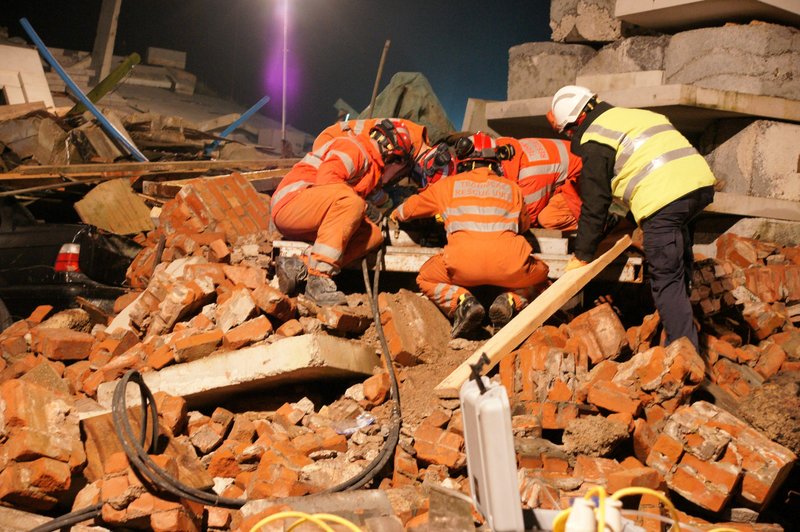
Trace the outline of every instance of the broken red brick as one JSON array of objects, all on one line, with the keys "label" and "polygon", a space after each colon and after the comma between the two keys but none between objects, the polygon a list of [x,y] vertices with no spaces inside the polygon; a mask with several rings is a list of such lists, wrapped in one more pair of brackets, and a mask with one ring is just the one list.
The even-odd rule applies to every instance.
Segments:
[{"label": "broken red brick", "polygon": [[213,352],[222,340],[223,336],[223,332],[219,329],[215,329],[210,331],[197,334],[176,341],[174,345],[174,359],[178,362],[188,362],[202,358],[207,356]]},{"label": "broken red brick", "polygon": [[464,439],[455,433],[422,424],[416,431],[414,435],[415,442],[414,446],[418,459],[428,463],[444,465],[451,468],[463,467],[467,458],[463,452]]},{"label": "broken red brick", "polygon": [[228,349],[238,349],[246,345],[257,342],[264,339],[274,331],[271,323],[267,317],[262,315],[247,321],[231,329],[224,334],[222,346]]},{"label": "broken red brick", "polygon": [[371,406],[377,406],[383,403],[388,397],[390,389],[390,379],[388,373],[381,373],[370,377],[364,382],[363,387],[365,399]]},{"label": "broken red brick", "polygon": [[69,329],[37,327],[31,330],[31,340],[33,350],[52,360],[82,360],[88,358],[95,338],[88,334]]}]

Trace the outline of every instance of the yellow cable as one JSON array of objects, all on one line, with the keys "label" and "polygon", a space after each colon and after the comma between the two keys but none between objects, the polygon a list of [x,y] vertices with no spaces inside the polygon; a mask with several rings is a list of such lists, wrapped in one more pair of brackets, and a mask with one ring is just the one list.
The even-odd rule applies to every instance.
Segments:
[{"label": "yellow cable", "polygon": [[315,524],[326,532],[333,532],[335,531],[322,520],[310,514],[294,511],[284,511],[266,517],[255,524],[250,530],[250,532],[257,532],[262,526],[271,522],[292,517],[299,518],[298,523],[308,520]]},{"label": "yellow cable", "polygon": [[598,485],[589,489],[584,496],[585,499],[590,499],[595,491],[598,493],[598,511],[597,528],[598,532],[604,532],[605,526],[605,500],[608,495],[604,487]]},{"label": "yellow cable", "polygon": [[610,498],[613,500],[618,500],[623,497],[630,495],[650,495],[657,498],[668,508],[671,517],[674,522],[673,528],[676,532],[680,532],[679,517],[676,509],[669,499],[661,492],[652,489],[641,487],[630,487],[618,490],[612,494]]}]

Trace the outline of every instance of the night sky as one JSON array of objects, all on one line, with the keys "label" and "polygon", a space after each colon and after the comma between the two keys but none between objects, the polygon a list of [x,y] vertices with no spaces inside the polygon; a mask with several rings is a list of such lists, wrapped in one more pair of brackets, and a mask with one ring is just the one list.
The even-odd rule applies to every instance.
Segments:
[{"label": "night sky", "polygon": [[[335,120],[334,102],[340,97],[359,111],[368,106],[384,42],[392,40],[379,89],[384,87],[394,73],[401,71],[420,71],[427,77],[456,127],[461,127],[467,97],[506,100],[508,48],[521,43],[549,40],[549,0],[442,1],[314,0],[289,0],[287,122],[313,135]],[[147,46],[187,51],[187,69],[217,93],[247,108],[267,93],[272,99],[263,112],[279,121],[281,114],[282,0],[122,0],[115,51],[118,56],[138,52],[144,60]],[[0,13],[0,26],[8,27],[10,35],[26,37],[17,20],[26,16],[47,46],[91,51],[101,0],[4,0]]]}]

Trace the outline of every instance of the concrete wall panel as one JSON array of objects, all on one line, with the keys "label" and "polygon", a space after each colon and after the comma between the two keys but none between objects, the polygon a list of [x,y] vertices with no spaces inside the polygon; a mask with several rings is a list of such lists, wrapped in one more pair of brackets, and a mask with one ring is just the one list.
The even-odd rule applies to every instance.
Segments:
[{"label": "concrete wall panel", "polygon": [[759,197],[800,201],[800,145],[797,141],[800,137],[800,125],[766,120],[758,120],[753,122],[738,120],[723,120],[718,122],[715,128],[706,132],[701,142],[705,151],[710,150],[706,158],[718,179],[725,182],[722,191]]},{"label": "concrete wall panel", "polygon": [[780,25],[755,22],[747,25],[727,25],[723,27],[698,29],[679,33],[672,37],[665,51],[665,82],[691,84],[710,88],[800,100],[800,30]]},{"label": "concrete wall panel", "polygon": [[595,50],[588,46],[575,44],[565,44],[544,42],[522,44],[511,48],[509,52],[508,100],[511,100],[551,96],[560,88],[565,85],[574,83],[577,73],[584,64],[595,55]]}]

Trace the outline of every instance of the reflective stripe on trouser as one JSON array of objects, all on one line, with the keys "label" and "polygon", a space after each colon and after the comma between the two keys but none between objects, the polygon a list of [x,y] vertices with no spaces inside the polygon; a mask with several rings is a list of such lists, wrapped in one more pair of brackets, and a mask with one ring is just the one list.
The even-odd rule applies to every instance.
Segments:
[{"label": "reflective stripe on trouser", "polygon": [[301,191],[284,205],[274,218],[275,225],[284,238],[314,243],[305,256],[310,273],[330,275],[338,273],[341,267],[362,257],[380,245],[383,239],[380,229],[365,217],[366,203],[348,185],[339,183],[309,187]]},{"label": "reflective stripe on trouser", "polygon": [[537,218],[538,224],[544,228],[565,231],[571,231],[577,229],[577,221],[565,198],[564,194],[555,194],[539,214]]},{"label": "reflective stripe on trouser", "polygon": [[548,267],[530,255],[530,248],[520,235],[512,238],[482,239],[468,238],[460,238],[457,244],[448,244],[442,253],[431,258],[421,267],[417,280],[420,290],[436,304],[440,309],[451,317],[457,305],[458,298],[472,287],[486,285],[509,289],[513,293],[516,309],[521,308],[525,302],[520,298],[529,299],[537,286],[547,280]]},{"label": "reflective stripe on trouser", "polygon": [[693,260],[691,247],[692,243],[691,222],[713,199],[713,187],[704,187],[672,202],[642,222],[644,251],[649,266],[651,290],[654,302],[666,332],[668,343],[685,336],[691,341],[699,352],[698,335],[693,323],[693,312],[687,291],[691,265]]}]

